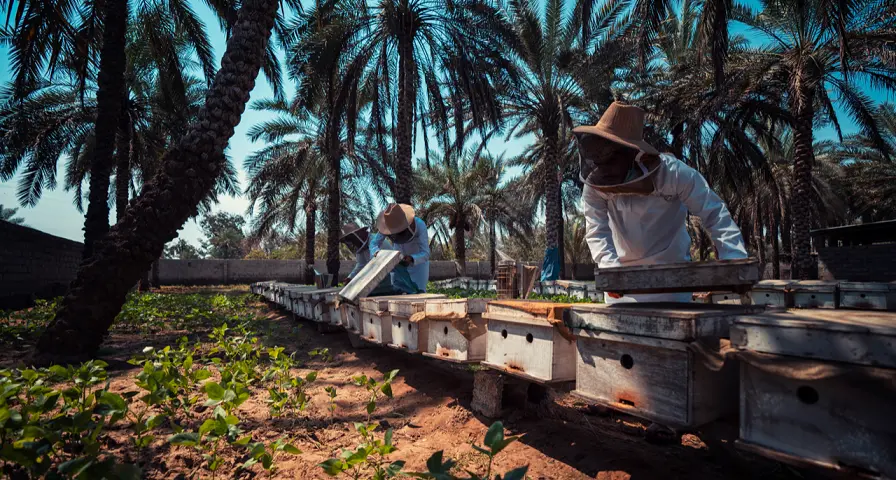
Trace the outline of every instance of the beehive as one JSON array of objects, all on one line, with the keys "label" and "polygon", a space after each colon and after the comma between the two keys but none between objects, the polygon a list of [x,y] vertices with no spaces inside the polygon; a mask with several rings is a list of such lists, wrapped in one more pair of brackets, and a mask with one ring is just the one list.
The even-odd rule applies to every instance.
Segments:
[{"label": "beehive", "polygon": [[356,305],[349,303],[341,303],[339,307],[341,320],[341,323],[346,330],[359,335],[362,333],[362,328],[361,324],[362,318],[360,308]]},{"label": "beehive", "polygon": [[603,268],[595,271],[595,284],[598,290],[622,293],[656,293],[690,291],[741,291],[741,289],[748,289],[759,280],[758,260],[753,259],[740,259],[655,265]]},{"label": "beehive", "polygon": [[726,292],[711,292],[710,297],[710,303],[714,304],[723,305],[741,305],[743,301],[741,295],[733,292],[724,291]]},{"label": "beehive", "polygon": [[434,294],[417,294],[413,295],[384,296],[376,297],[369,297],[361,299],[360,306],[361,313],[362,337],[367,340],[379,344],[387,345],[392,343],[392,329],[391,314],[389,311],[389,301],[398,299],[407,301],[410,300],[420,300],[440,298],[444,298],[444,295]]},{"label": "beehive", "polygon": [[867,310],[896,310],[896,283],[854,282],[841,282],[839,286],[840,296],[840,302],[839,304],[841,308],[851,308]]},{"label": "beehive", "polygon": [[753,288],[750,296],[753,305],[761,305],[765,306],[785,308],[793,306],[793,295],[792,288],[793,282],[785,280],[766,280],[758,282]]},{"label": "beehive", "polygon": [[342,316],[338,307],[338,298],[339,290],[325,294],[324,300],[327,310],[327,317],[330,324],[337,326],[342,325]]},{"label": "beehive", "polygon": [[838,282],[818,281],[797,281],[792,284],[794,303],[794,307],[799,308],[821,308],[832,309],[837,308],[839,302],[838,289]]},{"label": "beehive", "polygon": [[737,315],[762,310],[762,307],[687,303],[622,303],[611,305],[575,305],[567,313],[567,322],[576,336],[576,395],[604,406],[673,427],[690,428],[701,425],[736,411],[738,403],[737,392],[737,369],[733,361],[725,361],[719,352],[727,344],[723,339],[728,336],[730,324]]},{"label": "beehive", "polygon": [[736,321],[731,330],[731,342],[740,350],[741,366],[740,386],[741,394],[739,447],[782,461],[840,471],[851,477],[896,478],[896,417],[892,414],[896,400],[896,313],[857,311],[801,310],[743,316]]},{"label": "beehive", "polygon": [[427,324],[426,343],[419,343],[425,350],[424,355],[431,357],[454,362],[476,362],[485,359],[487,339],[485,321],[482,317],[488,303],[485,299],[470,298],[463,299],[428,300],[425,304],[424,310],[431,319],[426,320]]},{"label": "beehive", "polygon": [[428,325],[427,321],[411,322],[410,318],[413,314],[424,311],[425,300],[419,299],[401,299],[399,300],[390,300],[388,309],[391,315],[391,336],[392,340],[389,346],[395,348],[405,350],[411,353],[418,353],[426,347],[427,341]]},{"label": "beehive", "polygon": [[326,301],[327,295],[337,293],[341,290],[338,288],[326,288],[322,289],[316,289],[311,291],[310,299],[311,309],[311,319],[319,323],[330,323],[330,309]]},{"label": "beehive", "polygon": [[483,364],[516,376],[543,383],[569,381],[575,379],[575,349],[574,338],[566,329],[562,321],[562,310],[570,305],[548,302],[507,300],[489,303],[483,316],[487,321],[488,329],[486,359]]}]

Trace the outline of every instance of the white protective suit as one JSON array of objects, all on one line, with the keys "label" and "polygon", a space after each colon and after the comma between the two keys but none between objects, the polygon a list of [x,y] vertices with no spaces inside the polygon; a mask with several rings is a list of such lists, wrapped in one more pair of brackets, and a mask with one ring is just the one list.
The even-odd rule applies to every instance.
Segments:
[{"label": "white protective suit", "polygon": [[420,218],[415,217],[415,233],[411,240],[404,244],[394,243],[390,246],[385,235],[377,233],[370,238],[370,256],[375,256],[378,251],[382,249],[393,250],[399,251],[402,256],[411,256],[415,262],[407,268],[410,277],[421,291],[425,292],[428,283],[430,264],[429,266],[430,251],[427,226]]},{"label": "white protective suit", "polygon": [[[740,231],[723,202],[710,188],[700,173],[669,154],[661,154],[662,165],[653,177],[655,189],[651,195],[616,194],[604,193],[586,183],[582,199],[586,220],[586,239],[596,265],[600,268],[677,263],[689,261],[690,240],[686,226],[688,212],[701,218],[704,226],[709,232],[718,251],[719,259],[726,260],[747,258],[747,254]],[[606,296],[607,303],[633,302],[691,302],[691,293],[625,295],[617,300]]]},{"label": "white protective suit", "polygon": [[369,246],[370,238],[374,234],[370,234],[364,244],[355,252],[356,263],[353,269],[350,273],[347,278],[352,279],[368,264],[372,257]]}]

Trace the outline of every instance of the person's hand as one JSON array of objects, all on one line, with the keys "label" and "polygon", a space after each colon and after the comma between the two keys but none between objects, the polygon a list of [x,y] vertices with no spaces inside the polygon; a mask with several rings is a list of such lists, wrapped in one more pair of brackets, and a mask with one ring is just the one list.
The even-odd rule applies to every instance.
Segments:
[{"label": "person's hand", "polygon": [[623,294],[614,292],[605,292],[607,296],[608,296],[611,298],[618,299],[623,297]]},{"label": "person's hand", "polygon": [[380,252],[380,250],[376,251],[373,255],[373,257],[379,256],[378,255]]},{"label": "person's hand", "polygon": [[404,256],[400,262],[400,265],[407,267],[408,266],[413,265],[414,261],[413,262],[413,257],[407,255],[405,256]]}]

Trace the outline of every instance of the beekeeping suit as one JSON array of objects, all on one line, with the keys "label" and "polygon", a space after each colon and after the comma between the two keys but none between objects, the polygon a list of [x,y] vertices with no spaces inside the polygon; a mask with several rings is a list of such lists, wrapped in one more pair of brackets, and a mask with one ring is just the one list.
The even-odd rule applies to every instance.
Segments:
[{"label": "beekeeping suit", "polygon": [[[690,239],[686,227],[688,212],[701,218],[715,245],[720,259],[725,260],[746,258],[747,254],[741,234],[724,203],[709,187],[705,179],[695,170],[669,154],[660,154],[642,138],[644,113],[636,107],[614,103],[595,126],[579,127],[573,130],[578,136],[584,187],[582,200],[586,223],[586,239],[595,264],[600,268],[678,263],[690,260]],[[608,303],[661,301],[690,302],[692,293],[626,295],[619,298],[604,297]],[[624,159],[627,151],[635,157],[621,164],[601,153],[608,149],[617,151],[609,157]]]},{"label": "beekeeping suit", "polygon": [[[373,257],[382,249],[398,250],[402,256],[401,266],[405,267],[413,282],[421,292],[426,292],[430,267],[429,263],[430,255],[428,232],[425,222],[416,216],[414,210],[411,206],[403,204],[390,204],[379,216],[377,222],[378,234],[373,235],[370,240],[370,252]],[[391,241],[391,246],[386,246],[386,240]]]}]

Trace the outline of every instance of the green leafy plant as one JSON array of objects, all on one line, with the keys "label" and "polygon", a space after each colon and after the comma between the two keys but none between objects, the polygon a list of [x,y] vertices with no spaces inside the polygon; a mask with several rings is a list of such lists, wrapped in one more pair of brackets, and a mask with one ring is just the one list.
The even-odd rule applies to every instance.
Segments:
[{"label": "green leafy plant", "polygon": [[240,468],[247,469],[256,464],[261,464],[263,469],[267,471],[271,477],[275,473],[276,469],[275,461],[277,456],[282,453],[294,455],[298,455],[302,453],[298,448],[291,444],[285,438],[281,438],[269,444],[265,444],[261,442],[251,443],[248,445],[249,451],[249,458]]},{"label": "green leafy plant", "polygon": [[206,462],[206,467],[212,474],[212,478],[215,478],[216,473],[225,460],[220,454],[220,450],[223,444],[246,446],[251,441],[251,437],[240,437],[242,431],[239,427],[239,419],[235,416],[227,413],[220,405],[214,409],[212,417],[204,421],[197,432],[181,432],[170,437],[169,441],[172,445],[190,447],[198,450]]},{"label": "green leafy plant", "polygon": [[391,371],[385,375],[383,381],[379,382],[372,378],[365,375],[356,376],[351,379],[356,386],[364,386],[370,395],[370,399],[366,405],[367,421],[369,422],[371,416],[376,409],[378,397],[380,393],[391,399],[392,395],[391,383],[400,371],[396,369]]}]

